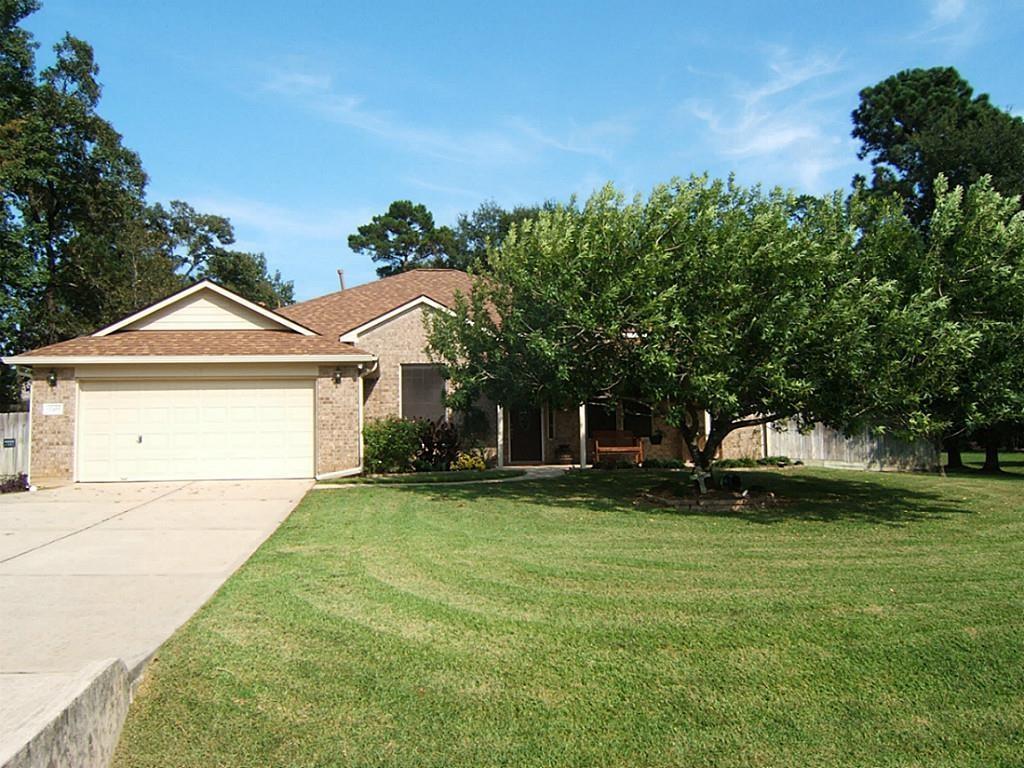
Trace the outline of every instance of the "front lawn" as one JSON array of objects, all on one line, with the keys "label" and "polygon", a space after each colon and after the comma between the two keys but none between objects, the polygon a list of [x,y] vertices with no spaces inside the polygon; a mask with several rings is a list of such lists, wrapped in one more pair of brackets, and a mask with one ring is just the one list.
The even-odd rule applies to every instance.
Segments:
[{"label": "front lawn", "polygon": [[526,475],[525,470],[511,468],[503,469],[468,470],[452,471],[430,471],[409,473],[355,476],[320,482],[326,484],[350,485],[354,484],[377,485],[394,485],[477,482],[500,479],[506,479]]},{"label": "front lawn", "polygon": [[682,514],[633,504],[638,490],[660,480],[655,472],[594,472],[544,480],[464,487],[364,488],[310,494],[270,540],[160,652],[132,706],[115,766],[955,766],[1020,766],[1024,740],[1024,478],[879,474],[803,469],[744,473],[794,502],[744,513]]}]

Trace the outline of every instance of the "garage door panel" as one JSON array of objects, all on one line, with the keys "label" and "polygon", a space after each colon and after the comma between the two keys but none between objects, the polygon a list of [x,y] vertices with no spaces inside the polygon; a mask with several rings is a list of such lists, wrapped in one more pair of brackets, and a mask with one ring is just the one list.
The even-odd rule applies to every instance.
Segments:
[{"label": "garage door panel", "polygon": [[313,381],[268,380],[232,381],[175,380],[171,381],[80,381],[78,468],[80,480],[240,479],[274,477],[308,477],[313,475],[314,433]]}]

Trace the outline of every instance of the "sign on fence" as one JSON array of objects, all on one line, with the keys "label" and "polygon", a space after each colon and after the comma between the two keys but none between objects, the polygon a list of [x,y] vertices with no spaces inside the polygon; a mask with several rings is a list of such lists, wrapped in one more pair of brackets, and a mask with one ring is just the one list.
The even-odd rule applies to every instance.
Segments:
[{"label": "sign on fence", "polygon": [[16,475],[28,472],[29,448],[29,414],[25,412],[0,413],[0,433],[3,439],[3,446],[0,450],[0,477]]}]

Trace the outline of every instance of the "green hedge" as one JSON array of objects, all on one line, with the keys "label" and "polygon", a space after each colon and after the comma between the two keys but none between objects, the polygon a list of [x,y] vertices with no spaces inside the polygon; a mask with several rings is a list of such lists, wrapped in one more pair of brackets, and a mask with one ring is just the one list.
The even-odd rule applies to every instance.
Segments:
[{"label": "green hedge", "polygon": [[419,423],[396,416],[390,416],[366,422],[363,429],[364,449],[364,470],[371,473],[401,472],[412,471],[415,458],[421,447],[420,435],[422,428]]}]

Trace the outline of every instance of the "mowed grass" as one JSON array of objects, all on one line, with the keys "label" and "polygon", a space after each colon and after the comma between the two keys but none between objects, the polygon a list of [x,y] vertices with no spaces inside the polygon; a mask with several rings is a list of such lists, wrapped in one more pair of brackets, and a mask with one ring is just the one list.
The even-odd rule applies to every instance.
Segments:
[{"label": "mowed grass", "polygon": [[780,508],[744,514],[681,514],[634,504],[636,493],[668,475],[642,472],[595,472],[552,480],[450,488],[360,488],[313,491],[267,543],[158,654],[130,711],[115,766],[955,766],[1024,765],[1024,475],[993,478],[858,473],[805,469],[746,473],[793,502]]}]

